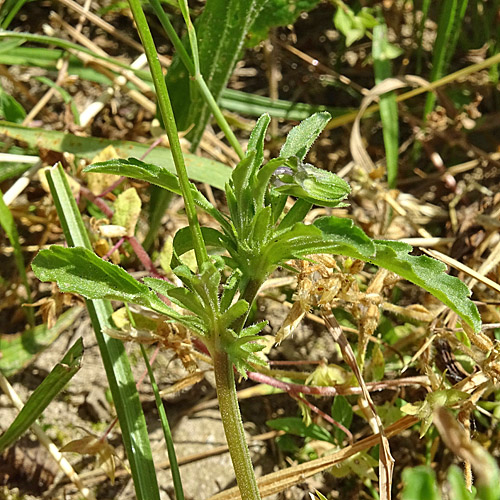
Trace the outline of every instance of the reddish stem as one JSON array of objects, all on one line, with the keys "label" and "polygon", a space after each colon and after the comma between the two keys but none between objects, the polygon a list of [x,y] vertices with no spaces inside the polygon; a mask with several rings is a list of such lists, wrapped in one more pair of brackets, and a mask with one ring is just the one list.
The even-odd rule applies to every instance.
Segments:
[{"label": "reddish stem", "polygon": [[[361,387],[332,387],[310,386],[282,381],[270,376],[261,373],[253,372],[246,372],[250,379],[260,383],[264,383],[283,390],[289,393],[295,394],[299,393],[324,396],[349,395],[355,395],[362,394]],[[399,379],[374,382],[370,382],[366,384],[369,390],[374,391],[395,388],[408,385],[428,385],[427,377],[408,377]]]},{"label": "reddish stem", "polygon": [[122,245],[125,240],[125,239],[123,236],[102,258],[104,260],[108,260],[115,250],[116,250]]}]

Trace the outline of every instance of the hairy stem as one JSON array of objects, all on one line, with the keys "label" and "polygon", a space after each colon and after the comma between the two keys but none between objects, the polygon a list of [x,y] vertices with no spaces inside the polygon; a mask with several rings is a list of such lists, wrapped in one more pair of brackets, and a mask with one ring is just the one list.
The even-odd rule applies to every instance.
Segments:
[{"label": "hairy stem", "polygon": [[242,500],[259,500],[260,496],[245,436],[238,403],[235,384],[233,367],[226,353],[221,350],[215,350],[212,354],[213,359],[217,394],[220,411],[230,454]]}]

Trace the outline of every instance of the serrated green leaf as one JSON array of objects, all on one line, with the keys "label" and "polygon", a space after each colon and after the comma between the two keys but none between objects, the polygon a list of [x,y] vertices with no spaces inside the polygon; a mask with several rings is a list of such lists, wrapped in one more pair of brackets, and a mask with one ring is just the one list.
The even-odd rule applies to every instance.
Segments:
[{"label": "serrated green leaf", "polygon": [[122,268],[103,260],[91,251],[82,247],[66,248],[54,245],[48,249],[40,251],[32,263],[32,267],[35,274],[41,281],[55,281],[62,292],[78,293],[89,299],[102,299],[117,300],[132,303],[157,310],[166,314],[174,313],[175,317],[179,316],[172,311],[145,285],[137,281]]},{"label": "serrated green leaf", "polygon": [[[170,191],[177,194],[181,194],[180,188],[177,176],[169,171],[166,166],[143,162],[135,158],[128,158],[127,160],[121,159],[115,159],[104,162],[95,163],[86,167],[84,172],[109,173],[145,181]],[[191,184],[191,190],[195,203],[206,212],[216,219],[224,228],[228,228],[228,222],[224,217],[202,194],[195,186]]]},{"label": "serrated green leaf", "polygon": [[250,173],[255,173],[262,163],[264,158],[264,147],[265,139],[268,127],[271,120],[269,114],[265,113],[258,119],[250,135],[247,147],[247,157],[251,152],[255,152],[255,155],[253,163],[253,171]]},{"label": "serrated green leaf", "polygon": [[125,227],[128,236],[133,236],[135,232],[135,228],[141,212],[142,202],[135,189],[136,188],[129,188],[118,195],[113,205],[114,208],[114,212],[112,220],[113,224]]},{"label": "serrated green leaf", "polygon": [[258,210],[258,211],[253,218],[248,238],[252,241],[252,246],[259,249],[267,242],[272,233],[273,226],[271,222],[272,214],[272,208],[268,206]]},{"label": "serrated green leaf", "polygon": [[248,155],[240,161],[234,169],[231,177],[232,183],[236,197],[237,197],[241,203],[241,195],[244,189],[248,187],[250,178],[251,178],[253,167],[253,162],[255,158],[256,152],[250,151]]},{"label": "serrated green leaf", "polygon": [[280,157],[287,158],[294,156],[298,157],[302,161],[312,145],[323,130],[331,118],[331,115],[327,112],[320,112],[315,114],[303,121],[289,132],[285,143],[280,150]]},{"label": "serrated green leaf", "polygon": [[[234,248],[232,242],[224,235],[215,229],[208,227],[201,227],[203,238],[207,247],[223,249],[230,251]],[[177,231],[174,237],[173,246],[178,257],[193,249],[192,234],[188,226]]]},{"label": "serrated green leaf", "polygon": [[247,378],[247,371],[254,369],[251,364],[266,366],[266,362],[254,353],[258,352],[262,350],[266,347],[258,342],[262,338],[257,334],[267,325],[267,321],[264,321],[250,326],[242,330],[238,336],[234,331],[228,329],[225,333],[225,337],[223,340],[224,349],[237,370],[243,378]]},{"label": "serrated green leaf", "polygon": [[476,306],[469,298],[471,293],[467,286],[457,278],[446,274],[446,266],[441,262],[426,256],[413,256],[408,253],[412,251],[412,246],[400,242],[375,240],[376,250],[376,257],[369,259],[369,262],[389,270],[423,288],[433,295],[454,311],[470,326],[477,332],[481,330],[481,319]]},{"label": "serrated green leaf", "polygon": [[267,320],[266,320],[255,324],[248,326],[241,330],[240,334],[240,337],[248,337],[252,336],[252,337],[260,333],[263,329],[268,324]]},{"label": "serrated green leaf", "polygon": [[242,274],[241,270],[235,269],[226,281],[226,282],[222,287],[222,292],[220,300],[220,305],[221,311],[226,311],[229,307],[233,300],[238,289],[240,281]]},{"label": "serrated green leaf", "polygon": [[174,287],[169,290],[167,296],[173,300],[182,307],[192,312],[199,317],[206,320],[207,316],[205,309],[199,298],[195,294],[189,290],[185,288],[179,287]]},{"label": "serrated green leaf", "polygon": [[146,163],[135,158],[131,158],[125,159],[118,158],[110,160],[95,163],[86,167],[83,172],[107,173],[124,176],[146,181],[164,188],[177,194],[181,194],[181,192],[177,176],[165,168],[151,163]]}]

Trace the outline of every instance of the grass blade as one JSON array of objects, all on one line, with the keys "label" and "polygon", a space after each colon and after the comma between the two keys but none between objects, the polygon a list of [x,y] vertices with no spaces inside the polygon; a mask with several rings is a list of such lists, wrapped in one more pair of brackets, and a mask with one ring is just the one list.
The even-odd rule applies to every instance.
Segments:
[{"label": "grass blade", "polygon": [[425,23],[427,19],[429,9],[431,2],[430,0],[423,0],[421,11],[422,12],[421,17],[418,28],[417,41],[416,64],[416,74],[422,74],[422,68],[423,46],[423,36],[425,28]]},{"label": "grass blade", "polygon": [[[92,158],[109,145],[113,145],[120,158],[127,158],[131,156],[141,159],[148,151],[150,146],[130,141],[124,141],[110,140],[93,137],[82,137],[67,133],[26,127],[0,120],[0,133],[14,139],[22,141],[32,148],[40,147],[60,152],[68,152],[88,159]],[[190,154],[185,154],[185,159],[188,175],[192,180],[207,183],[216,188],[223,189],[231,174],[231,168],[218,162]],[[176,173],[170,148],[157,147],[148,153],[147,158],[148,163],[163,166],[171,172]]]},{"label": "grass blade", "polygon": [[[4,230],[14,250],[14,256],[16,265],[27,295],[27,301],[31,303],[31,291],[26,271],[21,247],[19,241],[19,237],[13,216],[4,201],[2,192],[0,190],[0,224]],[[24,310],[30,324],[34,326],[35,322],[33,309],[29,308],[25,308]]]},{"label": "grass blade", "polygon": [[[138,500],[160,500],[159,492],[144,415],[131,371],[128,359],[122,343],[103,334],[102,327],[112,327],[110,316],[113,311],[110,301],[105,300],[87,300],[86,303],[99,347],[122,432],[122,436],[134,482],[135,489]],[[69,246],[81,246],[91,250],[91,244],[79,211],[70,189],[63,168],[59,164],[46,175],[65,236]]]},{"label": "grass blade", "polygon": [[6,0],[4,4],[0,7],[0,27],[6,30],[10,23],[17,13],[22,7],[27,0]]},{"label": "grass blade", "polygon": [[184,500],[184,495],[181,478],[172,436],[168,420],[162,399],[148,358],[147,353],[143,345],[141,344],[141,350],[148,372],[155,397],[157,407],[165,438],[170,465],[176,498],[178,500]]},{"label": "grass blade", "polygon": [[[380,96],[380,113],[383,129],[383,136],[386,155],[387,172],[387,176],[389,188],[395,188],[397,183],[398,163],[398,138],[399,132],[398,111],[395,92],[390,92]],[[375,76],[375,80],[376,84],[392,76],[392,71],[389,52],[387,49],[390,47],[387,38],[387,28],[384,23],[374,27],[373,32],[373,53]]]},{"label": "grass blade", "polygon": [[74,344],[60,362],[55,366],[51,372],[35,390],[25,404],[23,408],[14,421],[0,439],[0,453],[18,439],[36,420],[42,413],[48,405],[64,387],[80,368],[83,352],[83,341],[80,337]]},{"label": "grass blade", "polygon": [[[456,43],[461,29],[461,25],[468,1],[466,0],[444,0],[442,6],[438,23],[438,28],[436,41],[434,45],[432,67],[430,81],[432,82],[442,77],[451,58],[455,50]],[[434,107],[436,97],[434,93],[429,93],[427,97],[424,112],[424,120]]]}]

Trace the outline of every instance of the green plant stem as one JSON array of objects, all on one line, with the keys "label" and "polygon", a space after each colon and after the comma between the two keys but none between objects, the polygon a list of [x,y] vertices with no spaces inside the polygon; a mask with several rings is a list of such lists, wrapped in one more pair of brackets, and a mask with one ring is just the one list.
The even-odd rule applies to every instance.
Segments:
[{"label": "green plant stem", "polygon": [[246,440],[238,403],[235,384],[233,367],[227,355],[224,351],[215,349],[212,355],[213,359],[217,394],[220,411],[230,454],[242,500],[259,500],[260,496]]},{"label": "green plant stem", "polygon": [[164,434],[170,465],[176,498],[176,500],[184,500],[184,496],[182,483],[176,454],[170,427],[166,413],[155,378],[152,368],[149,362],[148,356],[145,347],[141,344],[140,346],[143,357],[148,373],[153,390],[158,411]]},{"label": "green plant stem", "polygon": [[[241,159],[244,157],[244,153],[237,139],[225,118],[221,110],[209,89],[199,69],[199,64],[195,65],[191,59],[182,42],[175,31],[168,17],[161,6],[159,0],[148,0],[154,10],[167,35],[173,44],[182,62],[197,85],[200,91],[211,110],[219,126],[224,133],[228,141]],[[197,50],[192,50],[193,54],[197,54]],[[190,36],[190,42],[192,47],[191,38]],[[195,27],[192,27],[193,32]]]},{"label": "green plant stem", "polygon": [[142,8],[140,0],[129,0],[129,4],[147,57],[157,95],[160,113],[164,123],[169,141],[173,159],[176,169],[182,194],[184,199],[185,207],[190,229],[192,234],[193,242],[198,268],[201,268],[202,264],[209,260],[206,248],[197,216],[193,198],[179,139],[177,129],[169,96],[153,39]]}]

